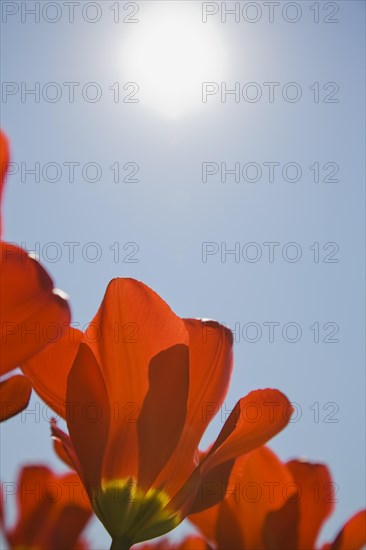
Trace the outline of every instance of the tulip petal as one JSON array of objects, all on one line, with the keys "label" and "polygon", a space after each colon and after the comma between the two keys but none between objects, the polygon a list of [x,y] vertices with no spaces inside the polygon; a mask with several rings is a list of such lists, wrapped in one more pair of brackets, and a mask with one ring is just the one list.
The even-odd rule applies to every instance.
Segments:
[{"label": "tulip petal", "polygon": [[[251,549],[255,548],[259,550],[265,547],[262,537],[262,529],[266,516],[273,510],[280,509],[286,500],[283,495],[285,489],[290,496],[295,490],[292,486],[293,479],[286,465],[282,463],[268,447],[261,447],[237,459],[231,473],[228,487],[218,482],[207,487],[205,478],[202,487],[206,492],[213,493],[217,503],[225,496],[226,505],[223,509],[223,503],[214,507],[217,526],[208,524],[214,520],[211,509],[189,517],[208,537],[224,541],[226,534],[230,539],[231,543],[227,547]],[[206,498],[201,501],[197,498],[193,509],[199,511],[207,507]],[[229,516],[232,516],[233,527],[230,527]],[[235,525],[241,525],[239,533]],[[234,541],[234,532],[237,537]]]},{"label": "tulip petal", "polygon": [[92,511],[75,506],[71,501],[71,503],[62,507],[59,512],[57,519],[54,523],[53,527],[47,540],[48,544],[47,548],[54,550],[63,550],[68,549],[72,550],[77,547],[77,543],[80,536],[91,516],[91,512]]},{"label": "tulip petal", "polygon": [[110,410],[107,392],[100,368],[91,350],[87,345],[82,343],[79,348],[76,358],[69,375],[67,386],[67,423],[71,441],[76,454],[80,462],[87,490],[91,491],[101,485],[102,467],[106,443],[107,444],[110,419]]},{"label": "tulip petal", "polygon": [[2,216],[1,214],[2,198],[5,181],[5,177],[7,172],[9,160],[9,148],[8,141],[4,133],[0,130],[0,239],[2,235]]},{"label": "tulip petal", "polygon": [[190,381],[187,416],[183,432],[175,452],[167,466],[162,472],[158,482],[164,483],[166,491],[171,494],[175,494],[189,476],[196,465],[194,461],[197,448],[204,432],[211,421],[218,412],[227,392],[232,370],[232,346],[233,340],[231,331],[225,327],[213,321],[203,321],[195,319],[183,319],[189,335],[190,371]]},{"label": "tulip petal", "polygon": [[132,279],[114,279],[108,286],[103,300],[98,312],[91,323],[91,327],[97,330],[96,338],[85,339],[92,350],[99,365],[103,366],[103,374],[111,401],[134,402],[141,407],[148,388],[148,369],[151,359],[160,352],[177,344],[188,344],[188,336],[183,321],[174,314],[166,303],[153,291],[144,284]]},{"label": "tulip petal", "polygon": [[[192,521],[196,524],[196,518],[204,517],[203,525],[207,526],[208,530],[207,522],[212,521],[212,515],[205,517],[203,513],[199,514],[197,513],[210,510],[212,510],[222,501],[228,488],[230,478],[235,461],[236,460],[232,459],[219,465],[214,468],[209,470],[205,475],[201,476],[198,484],[198,488],[194,502],[190,507],[190,515],[194,514]],[[213,531],[209,537],[207,538],[213,537]],[[202,530],[206,534],[206,529]],[[201,527],[201,523],[197,524]]]},{"label": "tulip petal", "polygon": [[206,471],[220,464],[242,455],[263,445],[283,429],[287,424],[290,418],[291,405],[286,396],[277,390],[266,389],[251,392],[244,398],[239,401],[231,413],[217,439],[204,460],[202,468]]},{"label": "tulip petal", "polygon": [[366,544],[366,510],[362,510],[349,519],[337,536],[335,540],[330,547],[330,550],[361,550]]},{"label": "tulip petal", "polygon": [[[220,506],[217,504],[212,506],[205,509],[200,506],[200,501],[197,506],[196,502],[193,507],[193,511],[203,509],[198,513],[189,514],[188,518],[195,526],[199,528],[200,532],[204,535],[207,540],[213,541],[214,544],[216,544],[217,534],[217,527],[220,510]],[[222,500],[222,496],[220,500]]]},{"label": "tulip petal", "polygon": [[186,345],[176,345],[160,353],[151,360],[149,367],[149,389],[144,401],[137,426],[139,445],[139,469],[138,478],[142,488],[146,490],[150,488],[158,474],[171,456],[178,443],[186,419],[189,382],[189,351]]},{"label": "tulip petal", "polygon": [[293,478],[296,491],[295,495],[289,495],[288,499],[284,506],[279,510],[271,512],[266,519],[263,530],[263,536],[269,550],[279,550],[283,549],[288,550],[308,548],[314,548],[320,530],[325,520],[330,514],[333,508],[332,495],[333,484],[328,468],[321,464],[313,464],[303,461],[293,460],[286,464]]},{"label": "tulip petal", "polygon": [[252,548],[256,548],[256,550],[260,550],[262,547],[250,547],[245,544],[241,527],[241,522],[246,521],[244,517],[239,519],[232,509],[231,502],[224,500],[219,506],[219,512],[216,530],[216,537],[218,548],[222,549],[226,548],[232,550],[251,550]]},{"label": "tulip petal", "polygon": [[[189,335],[190,365],[190,386],[187,419],[187,426],[190,435],[188,441],[191,449],[196,449],[208,425],[219,410],[227,393],[232,371],[233,361],[232,349],[233,339],[231,331],[222,325],[213,321],[203,321],[192,319],[183,319]],[[185,443],[182,438],[181,443]]]},{"label": "tulip petal", "polygon": [[52,507],[52,502],[43,491],[43,488],[52,481],[52,473],[49,468],[42,466],[28,466],[23,468],[20,474],[17,489],[17,506],[20,513],[16,525],[6,534],[12,548],[21,547],[26,547],[30,548],[38,546],[39,537],[42,532],[45,521]]},{"label": "tulip petal", "polygon": [[17,494],[19,516],[16,526],[6,534],[12,548],[51,548],[56,550],[73,549],[78,547],[78,540],[82,530],[91,516],[92,512],[88,500],[83,491],[81,482],[76,474],[56,475],[45,466],[29,466],[22,469],[19,479]]},{"label": "tulip petal", "polygon": [[334,509],[334,498],[333,493],[335,485],[332,480],[329,470],[325,465],[294,460],[286,463],[295,481],[299,488],[300,523],[299,524],[299,548],[311,548],[315,547],[317,537],[324,522]]},{"label": "tulip petal", "polygon": [[[2,187],[3,185],[8,168],[9,156],[9,145],[8,140],[4,132],[0,130],[0,183]],[[3,189],[1,187],[0,191]],[[1,194],[0,197],[1,199]]]},{"label": "tulip petal", "polygon": [[[72,461],[69,455],[70,451],[70,449],[72,446],[70,440],[70,447],[68,447],[68,451],[67,452],[64,446],[64,445],[59,437],[55,435],[57,431],[57,429],[53,435],[53,447],[56,454],[61,461],[66,465],[73,470],[75,469],[75,465],[73,459]],[[76,457],[75,452],[73,458],[75,458]]]},{"label": "tulip petal", "polygon": [[0,369],[0,373],[3,374],[15,368],[55,340],[61,337],[70,322],[70,311],[67,301],[55,293],[52,280],[40,264],[29,256],[21,249],[11,244],[2,242],[0,246],[0,257],[1,267],[0,290],[1,303],[0,318],[0,325],[2,348],[2,355]]},{"label": "tulip petal", "polygon": [[[108,286],[100,308],[90,327],[100,336],[86,340],[93,352],[98,363],[101,367],[111,405],[117,408],[117,416],[131,405],[137,413],[141,411],[148,388],[149,365],[152,358],[162,351],[178,344],[188,345],[188,335],[183,321],[174,314],[166,303],[154,292],[142,283],[131,279],[114,279]],[[137,418],[125,418],[122,413],[122,419],[111,423],[104,474],[107,479],[121,479],[127,476],[136,478],[138,466],[138,444],[136,424]]]},{"label": "tulip petal", "polygon": [[[265,548],[262,537],[262,528],[267,516],[271,511],[280,509],[285,503],[284,494],[291,497],[295,492],[293,485],[293,479],[286,465],[280,461],[274,453],[267,447],[260,447],[244,457],[237,460],[231,476],[229,490],[229,500],[233,510],[242,525],[242,534],[245,548]],[[288,530],[287,539],[291,539],[290,530]]]},{"label": "tulip petal", "polygon": [[51,408],[62,418],[66,418],[66,400],[67,378],[77,353],[79,345],[83,337],[83,333],[75,328],[68,327],[65,333],[59,341],[51,344],[24,363],[21,367],[26,376],[31,380],[33,388],[42,399]]},{"label": "tulip petal", "polygon": [[0,417],[0,421],[6,420],[17,414],[26,408],[30,399],[32,388],[32,386],[25,376],[17,375],[6,380],[0,384],[1,406]]},{"label": "tulip petal", "polygon": [[53,440],[54,449],[59,458],[67,465],[72,469],[76,470],[80,478],[85,486],[87,485],[87,481],[85,479],[79,459],[72,444],[70,437],[62,430],[58,427],[56,422],[53,418],[50,423],[51,427],[51,431]]},{"label": "tulip petal", "polygon": [[197,493],[208,472],[263,445],[285,427],[289,420],[292,407],[285,395],[277,390],[267,389],[254,391],[238,402],[223,427],[217,439],[185,484],[172,499],[171,506],[177,509],[182,509],[184,513],[193,513],[199,510],[193,508]]},{"label": "tulip petal", "polygon": [[300,545],[299,540],[300,507],[299,501],[300,495],[296,493],[285,503],[281,509],[270,512],[265,519],[261,532],[263,538],[264,548],[267,550],[301,550],[314,547],[304,547]]},{"label": "tulip petal", "polygon": [[209,550],[209,547],[210,548],[205,540],[200,537],[191,536],[186,538],[176,547],[175,548],[174,546],[175,550]]}]

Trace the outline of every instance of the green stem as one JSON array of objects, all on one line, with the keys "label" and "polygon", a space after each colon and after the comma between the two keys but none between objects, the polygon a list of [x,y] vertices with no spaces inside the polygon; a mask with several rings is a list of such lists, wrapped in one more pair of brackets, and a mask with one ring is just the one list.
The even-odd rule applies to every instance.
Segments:
[{"label": "green stem", "polygon": [[131,546],[131,543],[126,538],[122,537],[118,538],[116,538],[112,540],[112,544],[111,545],[110,550],[130,550]]}]

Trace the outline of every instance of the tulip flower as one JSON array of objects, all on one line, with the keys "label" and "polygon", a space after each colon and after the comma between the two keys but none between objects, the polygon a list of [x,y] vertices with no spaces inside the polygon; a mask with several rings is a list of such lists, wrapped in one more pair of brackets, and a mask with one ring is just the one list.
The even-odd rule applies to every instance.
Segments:
[{"label": "tulip flower", "polygon": [[[83,481],[95,512],[112,537],[112,549],[127,549],[136,543],[162,535],[177,526],[189,512],[201,510],[219,501],[220,495],[205,494],[208,483],[226,483],[235,458],[263,444],[286,426],[292,406],[280,391],[268,389],[253,392],[239,401],[224,425],[216,441],[205,455],[198,455],[198,444],[208,424],[223,402],[228,387],[232,366],[232,336],[229,330],[212,321],[184,320],[176,316],[162,299],[144,284],[131,279],[115,279],[109,285],[99,310],[91,324],[94,336],[84,334],[72,364],[63,366],[67,380],[65,411],[69,437],[53,423],[53,433]],[[37,386],[47,388],[47,369],[42,369],[43,382]],[[38,375],[36,357],[31,368],[33,380]],[[62,386],[58,400],[64,399]],[[64,352],[68,345],[60,342]],[[54,386],[52,393],[54,397],[58,390]],[[75,352],[75,347],[70,353],[71,358]]]},{"label": "tulip flower", "polygon": [[[0,375],[6,374],[62,336],[70,322],[70,312],[68,303],[61,292],[55,289],[52,280],[42,266],[22,249],[12,244],[0,241],[0,336],[2,349],[0,367]],[[2,381],[0,385],[1,403],[0,420],[6,420],[27,406],[31,391],[31,386],[28,380],[19,376]],[[1,167],[0,198],[2,194],[9,157],[8,143],[5,136],[1,132],[0,137],[0,163]]]},{"label": "tulip flower", "polygon": [[[328,469],[325,465],[293,460],[286,464],[281,462],[269,448],[262,447],[237,460],[232,470],[227,493],[223,501],[210,509],[194,515],[189,518],[201,531],[204,536],[216,550],[313,550],[318,547],[317,539],[324,522],[333,510],[336,486],[333,482]],[[323,546],[322,550],[360,550],[366,542],[366,512],[362,511],[352,517],[332,543]]]},{"label": "tulip flower", "polygon": [[80,537],[92,514],[88,499],[84,492],[78,476],[74,473],[58,475],[45,466],[38,465],[25,467],[21,470],[17,484],[11,483],[2,483],[2,492],[1,507],[10,494],[14,494],[14,486],[16,486],[17,520],[13,528],[7,528],[4,524],[4,511],[0,509],[0,520],[2,524],[5,539],[9,546],[10,550],[26,549],[49,550],[87,550],[86,542]]}]

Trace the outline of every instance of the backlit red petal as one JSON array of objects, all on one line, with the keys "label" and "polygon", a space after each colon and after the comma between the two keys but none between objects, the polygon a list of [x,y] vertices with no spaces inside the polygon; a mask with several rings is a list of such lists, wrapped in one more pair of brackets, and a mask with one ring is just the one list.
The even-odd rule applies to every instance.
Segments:
[{"label": "backlit red petal", "polygon": [[21,249],[11,244],[2,242],[0,246],[0,260],[1,266],[0,289],[0,334],[2,346],[0,373],[3,374],[20,365],[46,346],[60,339],[70,322],[70,313],[68,302],[54,291],[52,279],[38,262],[30,257]]},{"label": "backlit red petal", "polygon": [[29,381],[25,376],[17,375],[9,378],[0,384],[0,421],[6,420],[17,414],[26,408],[30,399],[32,388]]}]

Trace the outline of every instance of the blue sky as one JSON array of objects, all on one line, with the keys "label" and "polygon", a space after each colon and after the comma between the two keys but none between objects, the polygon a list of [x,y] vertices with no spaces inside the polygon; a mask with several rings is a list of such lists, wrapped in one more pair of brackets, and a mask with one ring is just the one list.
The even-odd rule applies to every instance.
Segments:
[{"label": "blue sky", "polygon": [[[119,13],[115,2],[103,1],[76,6],[73,23],[63,1],[40,12],[39,19],[22,11],[21,2],[2,2],[2,126],[10,138],[14,174],[8,178],[4,204],[5,239],[37,250],[57,285],[70,295],[74,322],[83,327],[95,314],[110,279],[118,275],[139,278],[159,293],[179,316],[212,317],[236,330],[235,370],[225,407],[229,410],[241,396],[258,387],[277,387],[295,403],[300,417],[270,444],[283,459],[301,456],[328,464],[339,487],[336,509],[321,538],[328,541],[347,518],[365,504],[364,313],[364,90],[364,3],[358,1],[289,3],[279,2],[271,20],[264,2],[240,2],[240,15],[224,15],[216,2],[119,2]],[[12,481],[24,463],[44,461],[60,471],[64,469],[51,450],[47,417],[35,396],[29,409],[40,406],[40,416],[16,417],[2,426],[1,478]],[[91,527],[95,548],[107,547],[109,538],[97,523]],[[218,434],[226,410],[222,410],[205,435],[203,447]],[[202,102],[202,82],[211,82],[212,95]],[[70,82],[74,82],[74,102],[69,100]],[[202,182],[202,169],[215,172]],[[34,87],[37,95],[24,93]]]}]

